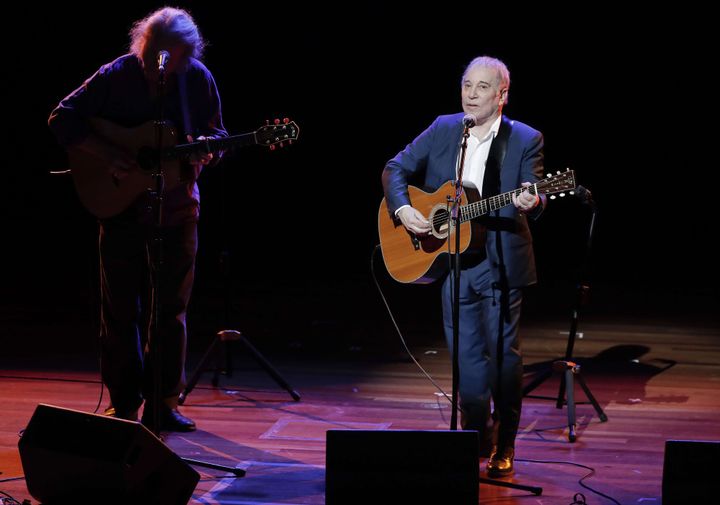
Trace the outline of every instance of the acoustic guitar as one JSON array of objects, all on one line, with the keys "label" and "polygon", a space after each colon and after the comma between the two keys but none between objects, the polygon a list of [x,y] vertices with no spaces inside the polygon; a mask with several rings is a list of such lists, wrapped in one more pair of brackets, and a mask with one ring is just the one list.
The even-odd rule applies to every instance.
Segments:
[{"label": "acoustic guitar", "polygon": [[[454,253],[455,239],[448,240],[454,233],[454,220],[450,214],[455,192],[453,181],[448,181],[434,192],[429,193],[412,186],[408,187],[409,197],[413,207],[427,217],[431,225],[431,232],[425,236],[417,236],[405,228],[398,218],[390,214],[385,197],[381,202],[378,215],[378,228],[383,259],[389,274],[396,280],[402,283],[426,284],[437,280],[447,269],[447,259],[444,255]],[[460,253],[465,252],[472,242],[474,248],[482,245],[476,240],[483,231],[475,218],[479,217],[512,204],[512,195],[517,196],[526,189],[532,194],[538,195],[543,194],[552,195],[558,193],[562,196],[575,188],[574,171],[568,170],[554,175],[550,175],[527,188],[523,187],[501,194],[482,199],[470,188],[463,188],[459,210],[460,222]]]},{"label": "acoustic guitar", "polygon": [[[100,118],[92,118],[90,122],[94,133],[134,156],[137,162],[138,169],[129,171],[127,177],[120,179],[113,177],[108,171],[108,163],[106,159],[76,147],[68,150],[70,170],[81,202],[91,213],[100,218],[107,218],[118,214],[130,206],[139,195],[155,186],[152,173],[160,158],[155,147],[156,143],[157,129],[153,121],[129,129]],[[255,131],[227,137],[210,139],[188,143],[181,143],[176,130],[168,123],[162,127],[163,143],[168,146],[161,153],[164,187],[167,191],[180,184],[191,182],[193,175],[182,169],[183,159],[195,152],[212,152],[236,146],[255,145],[267,146],[272,149],[298,139],[299,129],[295,123],[286,119],[262,127]]]}]

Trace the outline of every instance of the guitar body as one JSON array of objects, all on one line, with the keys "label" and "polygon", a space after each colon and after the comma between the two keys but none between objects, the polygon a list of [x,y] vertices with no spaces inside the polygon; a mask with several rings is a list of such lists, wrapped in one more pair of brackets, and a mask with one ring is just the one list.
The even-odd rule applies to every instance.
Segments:
[{"label": "guitar body", "polygon": [[[432,194],[412,186],[408,187],[409,197],[413,206],[433,223],[445,223],[433,226],[433,233],[421,238],[406,230],[400,220],[390,215],[385,198],[381,202],[378,217],[378,227],[383,258],[389,273],[397,282],[423,284],[431,283],[441,277],[448,269],[448,260],[447,253],[454,253],[455,247],[454,226],[448,225],[447,213],[449,208],[448,198],[453,199],[455,192],[453,181],[448,181]],[[484,244],[484,229],[473,219],[460,225],[460,253],[466,251],[471,244],[477,249]],[[479,195],[473,188],[465,188],[461,198],[461,205],[477,200]]]},{"label": "guitar body", "polygon": [[[114,178],[108,171],[108,164],[105,159],[78,148],[68,149],[69,163],[75,186],[81,202],[91,213],[100,218],[108,218],[120,213],[131,205],[142,193],[155,186],[151,173],[153,166],[146,166],[129,172],[127,176],[121,180]],[[151,121],[134,128],[125,128],[106,120],[93,118],[91,122],[94,132],[99,136],[126,151],[133,157],[142,160],[144,153],[150,156],[154,150],[156,134],[155,124]],[[176,159],[163,160],[164,186],[167,191],[181,183],[190,181],[181,179],[181,162]],[[163,144],[168,147],[176,145],[178,141],[177,134],[172,127],[165,125],[163,129]]]}]

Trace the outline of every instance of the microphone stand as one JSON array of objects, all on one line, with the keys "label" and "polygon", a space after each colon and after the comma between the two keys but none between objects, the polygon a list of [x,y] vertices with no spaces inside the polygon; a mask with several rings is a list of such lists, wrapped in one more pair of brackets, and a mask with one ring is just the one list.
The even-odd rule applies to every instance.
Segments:
[{"label": "microphone stand", "polygon": [[452,312],[453,330],[452,341],[453,345],[452,360],[452,407],[450,427],[453,431],[457,430],[458,393],[459,385],[459,358],[458,354],[459,338],[459,302],[460,260],[460,248],[461,200],[463,192],[462,182],[467,145],[467,141],[469,137],[472,124],[464,122],[464,126],[461,143],[461,151],[455,186],[455,194],[452,201],[451,214],[455,235],[455,248],[453,254],[453,297]]},{"label": "microphone stand", "polygon": [[149,256],[151,296],[149,354],[153,369],[153,379],[151,404],[150,429],[159,439],[160,427],[160,404],[162,392],[161,382],[162,374],[162,345],[159,331],[160,327],[159,321],[161,313],[160,300],[160,270],[162,263],[162,237],[161,233],[162,217],[162,205],[164,193],[163,150],[164,146],[163,137],[165,124],[164,111],[164,103],[166,83],[164,65],[159,65],[159,71],[157,85],[157,119],[155,123],[156,146],[156,162],[152,174],[154,186],[149,192],[152,221],[149,249]]},{"label": "microphone stand", "polygon": [[[455,184],[455,194],[452,200],[451,219],[454,224],[455,240],[455,246],[452,256],[454,262],[453,267],[453,292],[452,309],[453,333],[452,340],[453,344],[452,355],[452,407],[450,428],[453,432],[457,430],[458,390],[459,380],[459,358],[458,354],[459,340],[459,317],[460,275],[461,271],[460,258],[460,225],[462,221],[461,201],[463,190],[462,182],[467,145],[467,141],[470,135],[470,129],[475,125],[474,121],[463,121],[463,132],[462,136],[459,162]],[[506,482],[489,478],[478,477],[478,481],[481,483],[527,491],[537,496],[542,495],[542,488]]]},{"label": "microphone stand", "polygon": [[[156,124],[156,164],[152,173],[155,187],[149,190],[152,216],[152,230],[150,239],[149,254],[151,293],[151,299],[149,353],[153,369],[153,379],[151,404],[150,431],[159,439],[160,429],[160,405],[162,393],[162,345],[159,331],[160,309],[160,271],[162,264],[162,246],[163,242],[161,233],[162,217],[162,205],[164,194],[164,174],[162,166],[164,143],[163,135],[166,124],[164,117],[164,102],[166,87],[166,74],[164,65],[159,65],[159,71],[157,87],[158,111]],[[242,477],[247,473],[243,469],[181,457],[182,460],[191,465],[220,470],[233,474],[237,477]]]}]

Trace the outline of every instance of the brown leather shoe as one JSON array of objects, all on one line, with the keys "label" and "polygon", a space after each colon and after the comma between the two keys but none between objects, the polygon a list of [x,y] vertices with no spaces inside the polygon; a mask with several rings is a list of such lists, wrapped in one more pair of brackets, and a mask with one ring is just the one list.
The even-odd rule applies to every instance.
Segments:
[{"label": "brown leather shoe", "polygon": [[121,412],[117,410],[114,406],[110,405],[104,411],[104,415],[110,417],[128,420],[132,421],[137,422],[139,413],[138,408],[130,412]]},{"label": "brown leather shoe", "polygon": [[510,447],[500,448],[496,447],[490,457],[487,464],[487,471],[488,477],[501,477],[511,475],[514,470],[513,466],[514,452],[514,448]]}]

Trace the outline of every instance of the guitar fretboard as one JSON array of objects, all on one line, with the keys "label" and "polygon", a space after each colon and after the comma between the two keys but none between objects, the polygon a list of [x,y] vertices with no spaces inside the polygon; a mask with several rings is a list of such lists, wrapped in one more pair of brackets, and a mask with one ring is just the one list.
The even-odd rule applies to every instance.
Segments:
[{"label": "guitar fretboard", "polygon": [[510,205],[512,204],[512,195],[518,196],[527,189],[529,193],[535,195],[537,194],[536,185],[532,185],[526,188],[520,188],[471,203],[460,207],[460,221],[465,222]]},{"label": "guitar fretboard", "polygon": [[178,145],[168,148],[168,157],[188,154],[203,150],[207,147],[209,152],[225,149],[235,146],[241,146],[258,143],[254,132],[226,137],[213,138],[206,141],[202,141]]},{"label": "guitar fretboard", "polygon": [[169,147],[165,152],[166,158],[172,158],[197,152],[205,151],[210,152],[226,149],[237,146],[241,146],[257,144],[267,146],[272,146],[297,139],[298,135],[298,126],[293,122],[284,124],[270,125],[261,128],[254,132],[224,137],[220,137]]}]

